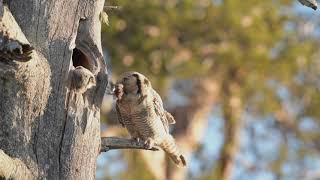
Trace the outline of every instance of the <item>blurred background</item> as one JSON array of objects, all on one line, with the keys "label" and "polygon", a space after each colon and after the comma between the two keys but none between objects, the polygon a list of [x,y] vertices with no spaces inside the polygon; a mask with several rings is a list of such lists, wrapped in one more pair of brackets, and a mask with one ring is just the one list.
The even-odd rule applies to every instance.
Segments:
[{"label": "blurred background", "polygon": [[[106,10],[109,16],[109,26],[104,26],[102,37],[104,50],[109,72],[113,81],[123,72],[131,70],[138,71],[146,75],[151,81],[153,86],[163,97],[165,108],[174,115],[177,123],[171,127],[171,131],[188,160],[188,167],[184,169],[176,168],[165,156],[162,152],[153,152],[137,150],[115,150],[100,154],[98,160],[97,179],[102,180],[112,179],[139,180],[159,179],[180,180],[186,179],[217,180],[297,180],[303,179],[310,180],[320,179],[320,26],[320,12],[303,6],[296,0],[129,0],[109,0],[105,4],[119,6],[123,8]],[[113,98],[106,95],[102,110],[102,136],[114,136],[129,137],[126,130],[119,125],[116,117]]]}]

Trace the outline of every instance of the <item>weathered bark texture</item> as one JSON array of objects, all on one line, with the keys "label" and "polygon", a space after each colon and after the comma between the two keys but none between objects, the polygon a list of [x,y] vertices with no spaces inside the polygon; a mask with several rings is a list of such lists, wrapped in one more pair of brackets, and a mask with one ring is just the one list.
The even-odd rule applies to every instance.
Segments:
[{"label": "weathered bark texture", "polygon": [[[1,42],[10,42],[6,39],[16,40],[20,46],[3,45],[7,48],[0,48],[0,151],[0,177],[19,179],[95,179],[96,159],[99,151],[100,141],[100,106],[107,82],[107,77],[101,48],[100,35],[101,25],[98,17],[103,8],[104,0],[9,0],[1,21],[0,32],[2,33]],[[72,74],[75,66],[82,66],[91,71],[95,78],[96,85],[82,94],[75,90],[72,86]],[[28,41],[33,48],[30,61],[20,61],[18,56],[25,53],[24,48]],[[14,18],[9,18],[11,12]],[[16,27],[11,27],[17,21]]]},{"label": "weathered bark texture", "polygon": [[15,159],[10,157],[1,150],[0,151],[0,163],[1,161],[0,168],[0,177],[4,177],[7,179],[28,179],[33,178],[32,174],[25,164],[18,159]]}]

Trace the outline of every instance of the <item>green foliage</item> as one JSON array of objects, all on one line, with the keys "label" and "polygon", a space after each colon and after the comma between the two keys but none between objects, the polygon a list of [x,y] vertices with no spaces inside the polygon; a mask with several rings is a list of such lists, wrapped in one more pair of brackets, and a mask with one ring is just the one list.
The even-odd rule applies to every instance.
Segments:
[{"label": "green foliage", "polygon": [[131,151],[126,153],[125,152],[125,157],[127,160],[128,170],[122,174],[122,179],[129,180],[138,180],[136,179],[143,180],[151,180],[156,178],[145,168],[145,166],[144,162],[140,154],[136,151]]},{"label": "green foliage", "polygon": [[[230,94],[226,94],[225,88],[235,83],[240,86],[239,96],[248,112],[258,117],[274,115],[287,103],[298,104],[298,108],[293,121],[297,127],[302,117],[311,117],[314,122],[319,125],[320,112],[318,108],[320,104],[319,81],[320,73],[319,65],[316,61],[318,48],[315,42],[311,40],[302,40],[295,29],[284,29],[288,22],[296,22],[298,18],[291,11],[287,11],[293,1],[285,0],[278,1],[272,0],[267,1],[255,0],[224,0],[219,3],[209,0],[186,0],[182,1],[174,0],[112,0],[107,3],[123,7],[122,10],[108,12],[110,25],[103,30],[103,41],[110,57],[112,64],[112,70],[114,77],[125,71],[132,70],[144,73],[151,79],[153,86],[163,94],[167,94],[169,88],[173,80],[186,79],[197,77],[211,77],[220,81],[222,89],[220,102],[225,103]],[[273,171],[280,174],[279,170],[286,160],[288,147],[282,145],[279,149],[279,159],[271,164]],[[299,136],[301,141],[313,142],[320,137],[318,133],[308,133],[304,132],[304,136]],[[288,90],[287,94],[288,98],[284,98],[279,95],[279,88],[284,88]],[[139,171],[134,170],[134,177],[140,177],[138,172],[143,168],[138,165],[131,168],[139,168]],[[138,157],[135,161],[141,161]],[[129,159],[129,163],[134,159]],[[129,176],[124,176],[126,180]]]},{"label": "green foliage", "polygon": [[[244,99],[253,98],[255,103],[262,104],[254,107],[262,112],[267,109],[274,110],[279,103],[272,89],[267,86],[267,81],[273,78],[278,78],[285,83],[292,80],[294,68],[293,62],[297,54],[311,54],[314,50],[308,49],[311,45],[306,43],[292,42],[288,44],[296,47],[285,47],[284,54],[278,57],[271,57],[272,50],[285,36],[284,25],[292,16],[280,14],[280,8],[288,5],[289,1],[258,1],[254,0],[242,1],[225,1],[216,4],[209,0],[193,1],[180,1],[138,0],[133,1],[119,0],[109,2],[123,7],[121,11],[112,13],[110,27],[106,28],[103,39],[105,43],[112,61],[112,67],[115,75],[125,71],[132,70],[139,71],[148,75],[156,88],[165,93],[168,86],[166,79],[170,77],[175,79],[180,78],[188,78],[196,76],[210,76],[221,79],[226,84],[233,81],[240,81],[243,92]],[[262,102],[256,102],[256,95],[262,96]],[[284,46],[288,45],[286,41]]]}]

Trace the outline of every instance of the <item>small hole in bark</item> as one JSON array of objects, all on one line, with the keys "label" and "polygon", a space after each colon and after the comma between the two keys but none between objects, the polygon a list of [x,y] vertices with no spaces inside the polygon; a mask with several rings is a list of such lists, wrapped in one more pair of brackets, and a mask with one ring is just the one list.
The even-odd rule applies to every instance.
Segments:
[{"label": "small hole in bark", "polygon": [[79,50],[80,49],[75,48],[76,49],[73,49],[72,59],[73,63],[74,68],[75,67],[80,66],[82,66],[87,69],[91,69],[90,66],[89,59],[84,53]]}]

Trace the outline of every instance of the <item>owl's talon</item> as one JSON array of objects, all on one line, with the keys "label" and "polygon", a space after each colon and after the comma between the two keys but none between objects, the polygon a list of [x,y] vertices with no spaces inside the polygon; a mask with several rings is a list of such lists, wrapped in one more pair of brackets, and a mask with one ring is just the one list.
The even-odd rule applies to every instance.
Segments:
[{"label": "owl's talon", "polygon": [[140,138],[136,137],[132,137],[134,138],[131,138],[131,142],[132,141],[135,143],[139,143],[140,142]]},{"label": "owl's talon", "polygon": [[147,149],[151,149],[154,145],[154,141],[152,139],[148,138],[144,143],[145,148]]}]

